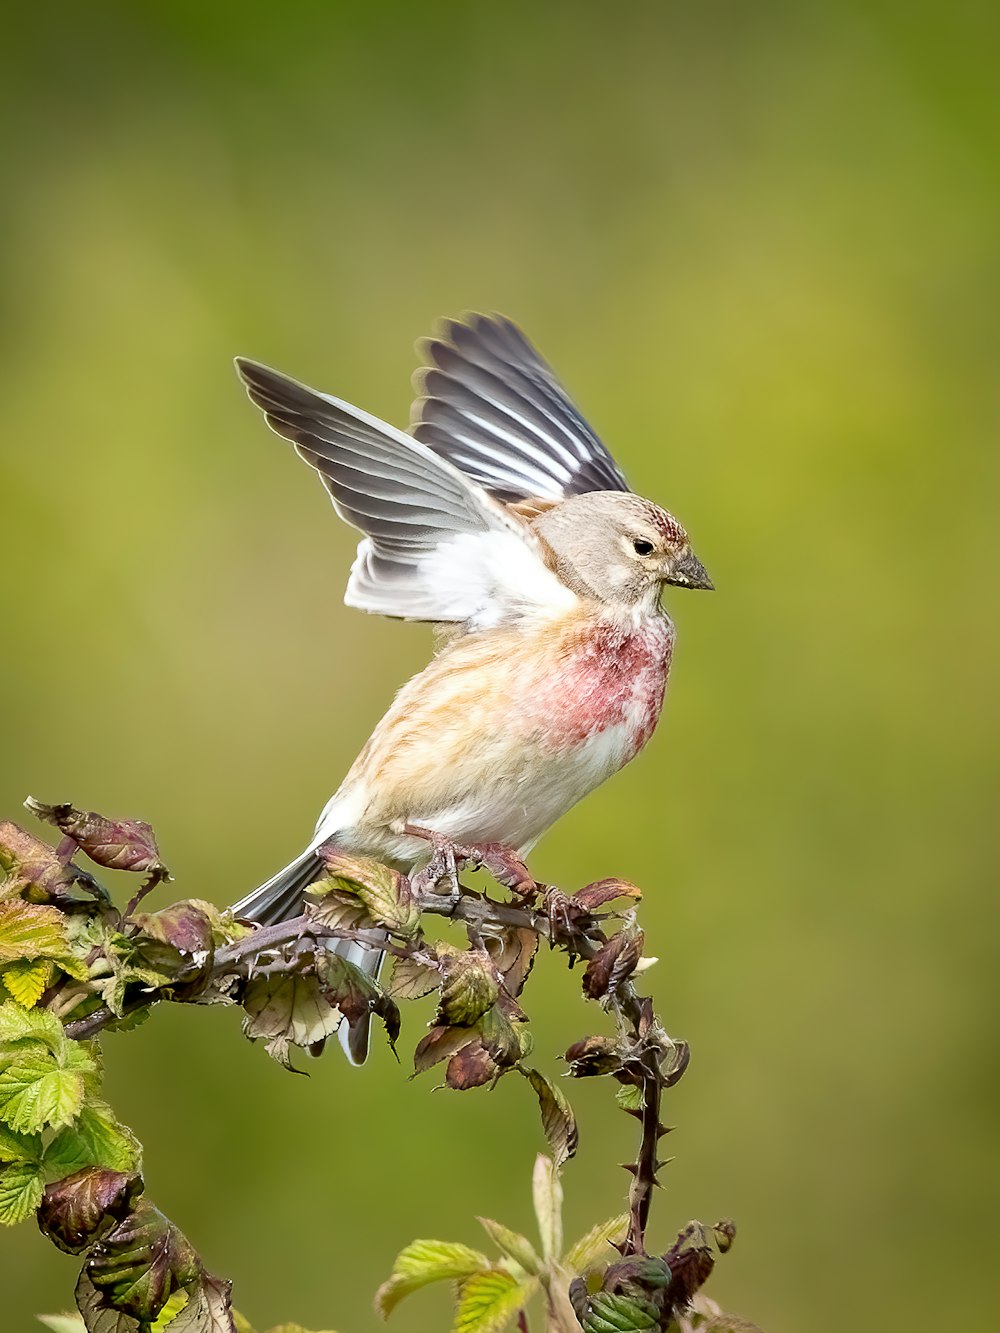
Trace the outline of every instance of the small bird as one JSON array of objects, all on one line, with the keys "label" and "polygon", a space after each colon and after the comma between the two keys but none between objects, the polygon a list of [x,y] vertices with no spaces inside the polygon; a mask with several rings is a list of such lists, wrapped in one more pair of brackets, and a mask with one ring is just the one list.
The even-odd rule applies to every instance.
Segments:
[{"label": "small bird", "polygon": [[[664,584],[705,590],[714,587],[679,522],[669,512],[631,492],[621,471],[524,333],[504,316],[476,314],[444,322],[440,334],[417,345],[425,364],[413,378],[417,392],[408,433],[252,360],[236,359],[238,374],[267,422],[319,475],[339,515],[363,533],[347,586],[346,604],[391,617],[432,622],[447,631],[429,665],[402,687],[324,810],[309,844],[297,858],[234,906],[237,914],[266,925],[300,913],[304,890],[322,874],[317,850],[326,844],[412,872],[441,849],[460,858],[493,843],[523,855],[567,810],[632,759],[650,738],[660,715],[674,644],[674,625],[659,603]],[[379,952],[345,940],[332,947],[375,974],[382,960]],[[366,1059],[369,1032],[363,1023],[340,1034],[353,1063]]]}]

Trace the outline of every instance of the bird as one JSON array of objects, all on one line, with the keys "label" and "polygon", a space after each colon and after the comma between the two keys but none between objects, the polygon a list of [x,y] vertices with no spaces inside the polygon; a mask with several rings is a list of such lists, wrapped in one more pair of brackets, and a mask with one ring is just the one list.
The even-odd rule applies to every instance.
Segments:
[{"label": "bird", "polygon": [[[501,314],[471,314],[443,321],[435,335],[417,344],[422,363],[414,376],[415,398],[407,431],[257,362],[237,357],[237,373],[268,425],[317,473],[339,516],[362,533],[344,595],[347,606],[389,617],[433,623],[442,633],[430,664],[401,687],[321,815],[303,852],[232,907],[238,916],[266,926],[301,913],[304,891],[323,874],[320,848],[373,858],[411,874],[440,849],[508,848],[521,859],[561,816],[638,754],[658,723],[673,654],[675,626],[660,601],[664,585],[709,590],[714,587],[679,521],[668,511],[631,490],[622,471],[519,326]],[[341,939],[330,946],[376,976],[381,951]],[[342,1046],[355,1065],[367,1058],[368,1024],[340,1028]]]}]

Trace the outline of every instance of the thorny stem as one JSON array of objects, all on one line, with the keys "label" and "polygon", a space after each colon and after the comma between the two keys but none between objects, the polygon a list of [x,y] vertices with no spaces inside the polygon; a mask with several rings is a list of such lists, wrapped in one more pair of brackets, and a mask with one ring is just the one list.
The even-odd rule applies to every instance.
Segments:
[{"label": "thorny stem", "polygon": [[655,1055],[651,1050],[643,1054],[641,1129],[640,1147],[629,1192],[630,1217],[625,1250],[625,1254],[640,1255],[645,1252],[645,1233],[653,1190],[657,1184],[656,1174],[658,1168],[657,1147],[661,1129],[659,1117],[662,1083]]},{"label": "thorny stem", "polygon": [[[402,957],[412,956],[413,950],[395,942],[382,931],[325,927],[307,912],[273,925],[259,927],[246,936],[193,963],[170,982],[169,993],[154,990],[140,993],[126,1002],[126,1014],[168,998],[195,999],[200,989],[225,976],[248,977],[265,965],[260,960],[289,946],[315,940],[345,938]],[[589,962],[607,941],[599,923],[606,918],[596,912],[576,922],[559,925],[551,914],[525,905],[498,902],[466,892],[458,898],[428,891],[417,896],[420,911],[462,921],[475,936],[506,928],[528,929],[554,946],[563,945],[571,955]],[[664,1130],[660,1122],[661,1091],[683,1073],[684,1051],[673,1078],[664,1078],[659,1067],[664,1051],[648,1044],[641,1056],[642,1109],[633,1113],[641,1122],[641,1138],[629,1193],[630,1221],[623,1254],[644,1254],[645,1233],[658,1166],[657,1143]],[[640,998],[630,980],[624,982],[616,989],[609,1006],[623,1018],[633,1042],[640,1043],[652,1019],[651,1001]],[[120,1017],[105,1005],[65,1026],[68,1037],[79,1040],[90,1038]],[[526,1329],[526,1316],[519,1317],[519,1327]],[[186,987],[191,987],[190,995],[178,994]]]}]

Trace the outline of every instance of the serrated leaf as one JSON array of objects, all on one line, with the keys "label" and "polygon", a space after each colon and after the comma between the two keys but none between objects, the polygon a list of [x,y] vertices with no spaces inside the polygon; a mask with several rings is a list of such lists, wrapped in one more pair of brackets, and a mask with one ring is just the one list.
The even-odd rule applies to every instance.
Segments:
[{"label": "serrated leaf", "polygon": [[596,1226],[575,1242],[562,1260],[563,1266],[573,1274],[583,1274],[602,1260],[609,1261],[611,1247],[623,1240],[627,1233],[629,1217],[626,1212]]},{"label": "serrated leaf", "polygon": [[47,805],[29,797],[24,805],[38,818],[53,825],[72,838],[91,860],[102,867],[138,872],[156,872],[166,876],[166,871],[161,861],[152,827],[144,821],[124,819],[114,820],[93,812],[84,812],[68,804]]},{"label": "serrated leaf", "polygon": [[84,1089],[82,1076],[76,1070],[59,1068],[51,1054],[35,1051],[24,1054],[0,1074],[0,1116],[17,1132],[35,1132],[47,1126],[58,1128],[76,1118],[82,1104]]},{"label": "serrated leaf", "polygon": [[28,1039],[43,1043],[55,1054],[65,1049],[67,1039],[59,1019],[49,1009],[41,1008],[25,1009],[20,1005],[11,1001],[0,1004],[0,1046]]},{"label": "serrated leaf", "polygon": [[[329,890],[358,897],[374,921],[405,937],[413,936],[419,923],[420,915],[419,907],[413,901],[408,880],[396,870],[370,858],[351,856],[333,849],[320,848],[319,854],[327,869]],[[313,885],[309,892],[316,897],[318,886]]]},{"label": "serrated leaf", "polygon": [[60,1249],[67,1253],[78,1253],[87,1248],[122,1217],[142,1188],[141,1178],[135,1175],[88,1166],[46,1187],[38,1211],[38,1221],[41,1231]]},{"label": "serrated leaf", "polygon": [[641,1110],[643,1105],[643,1088],[638,1085],[623,1085],[616,1092],[616,1101],[622,1109],[628,1111]]},{"label": "serrated leaf", "polygon": [[168,1322],[164,1319],[174,1298],[170,1299],[149,1333],[156,1333],[162,1328],[163,1333],[235,1333],[236,1325],[231,1308],[231,1283],[204,1273],[197,1282],[189,1286],[184,1295],[188,1298]]},{"label": "serrated leaf", "polygon": [[[454,1090],[467,1090],[493,1083],[503,1072],[483,1045],[480,1037],[477,1033],[472,1040],[468,1040],[450,1059],[446,1068],[445,1081],[446,1086]],[[468,1029],[450,1029],[454,1032],[468,1033]]]},{"label": "serrated leaf", "polygon": [[30,903],[20,898],[12,898],[0,903],[0,965],[18,960],[60,955],[68,952],[68,941],[65,930],[63,914],[53,906]]},{"label": "serrated leaf", "polygon": [[491,1268],[490,1260],[483,1254],[461,1244],[427,1240],[417,1240],[400,1252],[395,1262],[391,1276],[379,1289],[375,1297],[375,1308],[384,1319],[405,1296],[422,1287],[435,1282],[461,1279]]},{"label": "serrated leaf", "polygon": [[42,1143],[40,1133],[29,1134],[17,1133],[0,1120],[0,1162],[28,1162],[37,1163],[42,1157]]},{"label": "serrated leaf", "polygon": [[461,1284],[451,1333],[498,1333],[508,1325],[532,1294],[535,1284],[519,1282],[504,1270],[493,1270],[476,1274]]},{"label": "serrated leaf", "polygon": [[78,1308],[83,1318],[87,1333],[139,1333],[140,1327],[139,1321],[123,1311],[116,1310],[105,1305],[102,1294],[88,1277],[88,1265],[85,1264],[77,1283],[74,1294]]},{"label": "serrated leaf", "polygon": [[543,1262],[528,1239],[524,1236],[491,1219],[480,1217],[477,1220],[504,1255],[511,1259],[528,1274],[537,1275],[541,1270]]},{"label": "serrated leaf", "polygon": [[72,1173],[85,1166],[98,1166],[121,1172],[137,1172],[141,1167],[141,1145],[129,1129],[117,1120],[110,1106],[105,1102],[91,1099],[86,1102],[75,1122],[58,1133],[45,1150],[44,1163],[47,1173],[58,1178]]},{"label": "serrated leaf", "polygon": [[58,859],[55,849],[9,821],[0,821],[0,898],[20,892],[30,885],[46,894],[58,895],[68,889],[74,880],[73,872]]},{"label": "serrated leaf", "polygon": [[213,917],[218,917],[218,910],[208,903],[201,900],[183,900],[154,913],[134,913],[130,919],[142,934],[149,938],[170,946],[183,954],[208,952],[214,945]]},{"label": "serrated leaf", "polygon": [[641,958],[645,935],[639,929],[626,927],[604,944],[589,962],[584,972],[582,984],[584,994],[590,999],[601,999],[614,992],[632,975]]},{"label": "serrated leaf", "polygon": [[434,1023],[443,1026],[471,1027],[475,1025],[494,1004],[499,994],[499,987],[492,963],[485,951],[471,950],[446,954],[441,960],[440,969],[442,979],[438,1005]]},{"label": "serrated leaf", "polygon": [[246,1016],[243,1031],[250,1040],[264,1038],[268,1053],[287,1065],[287,1049],[289,1044],[306,1047],[334,1033],[340,1025],[342,1015],[328,997],[319,979],[315,975],[285,974],[253,978],[245,989],[242,1004]]},{"label": "serrated leaf", "polygon": [[569,1072],[574,1077],[600,1076],[616,1072],[621,1068],[625,1053],[618,1041],[608,1037],[593,1035],[580,1040],[567,1049],[564,1058],[569,1066]]},{"label": "serrated leaf", "polygon": [[41,997],[49,983],[52,973],[52,963],[45,958],[26,959],[22,958],[7,965],[2,971],[2,981],[7,991],[17,1003],[26,1008],[32,1008]]},{"label": "serrated leaf", "polygon": [[591,1297],[589,1311],[583,1325],[584,1333],[642,1333],[646,1330],[658,1329],[661,1325],[652,1307],[626,1296],[601,1291]]},{"label": "serrated leaf", "polygon": [[497,938],[488,940],[487,947],[497,971],[502,976],[505,988],[513,998],[520,994],[533,966],[539,945],[539,938],[534,930],[527,928],[510,928]]},{"label": "serrated leaf", "polygon": [[562,1091],[538,1070],[522,1070],[534,1089],[538,1098],[543,1130],[558,1169],[575,1154],[578,1143],[578,1131],[575,1116],[569,1103]]},{"label": "serrated leaf", "polygon": [[150,1322],[156,1318],[172,1291],[196,1280],[201,1271],[200,1261],[187,1239],[163,1214],[144,1198],[140,1198],[131,1213],[94,1247],[85,1266],[89,1278],[113,1307],[141,1321]]},{"label": "serrated leaf", "polygon": [[414,1051],[414,1077],[444,1059],[449,1059],[470,1042],[471,1034],[467,1029],[451,1028],[438,1026],[431,1029],[418,1043]]},{"label": "serrated leaf", "polygon": [[635,885],[627,881],[612,878],[591,883],[577,891],[572,901],[582,906],[589,912],[595,911],[613,901],[626,897],[635,901],[641,900],[642,893]]},{"label": "serrated leaf", "polygon": [[411,1000],[421,998],[435,990],[441,981],[437,966],[412,959],[402,957],[394,959],[392,973],[388,987],[389,994],[396,1000]]},{"label": "serrated leaf", "polygon": [[41,1168],[38,1161],[24,1160],[0,1166],[0,1225],[15,1225],[35,1211],[42,1197],[43,1185]]},{"label": "serrated leaf", "polygon": [[563,1193],[558,1171],[552,1160],[540,1153],[536,1158],[532,1181],[533,1202],[544,1258],[549,1262],[558,1261],[562,1250],[563,1239],[562,1220]]},{"label": "serrated leaf", "polygon": [[0,1169],[0,1225],[16,1225],[36,1210],[42,1198],[42,1177],[38,1162],[23,1161],[10,1164]]}]

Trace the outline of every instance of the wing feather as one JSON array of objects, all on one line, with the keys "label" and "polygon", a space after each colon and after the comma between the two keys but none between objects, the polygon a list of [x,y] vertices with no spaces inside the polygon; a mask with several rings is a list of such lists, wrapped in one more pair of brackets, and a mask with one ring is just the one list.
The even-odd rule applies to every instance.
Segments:
[{"label": "wing feather", "polygon": [[463,624],[472,629],[567,607],[575,599],[546,566],[538,542],[529,525],[452,462],[418,440],[339,399],[318,392],[267,367],[241,358],[236,366],[252,401],[263,410],[268,426],[295,445],[297,453],[317,471],[339,515],[364,533],[344,597],[349,605],[391,616]]},{"label": "wing feather", "polygon": [[474,314],[461,321],[446,321],[441,334],[419,345],[426,363],[413,378],[418,395],[411,412],[411,434],[502,501],[515,502],[533,496],[556,500],[593,490],[629,490],[624,476],[589,424],[582,417],[542,357],[515,324],[505,317]]}]

